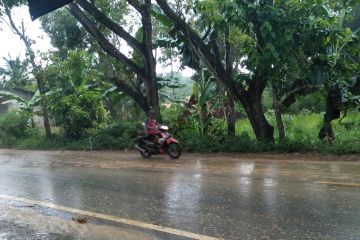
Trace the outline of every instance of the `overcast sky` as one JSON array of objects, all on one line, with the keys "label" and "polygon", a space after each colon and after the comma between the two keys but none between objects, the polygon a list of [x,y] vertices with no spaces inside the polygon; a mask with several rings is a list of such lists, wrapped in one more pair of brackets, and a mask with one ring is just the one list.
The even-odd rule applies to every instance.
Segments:
[{"label": "overcast sky", "polygon": [[[35,49],[40,51],[45,52],[51,48],[50,40],[42,30],[41,31],[40,25],[41,25],[39,20],[32,22],[28,11],[28,7],[21,7],[13,10],[13,18],[17,25],[21,25],[23,19],[26,30],[27,35],[32,39],[36,41],[36,44],[34,45]],[[25,48],[24,44],[17,35],[14,34],[10,29],[8,25],[3,22],[0,25],[0,44],[1,42],[0,51],[0,66],[3,66],[4,62],[3,57],[8,58],[9,54],[13,59],[17,56],[21,56],[23,60],[25,53]]]}]

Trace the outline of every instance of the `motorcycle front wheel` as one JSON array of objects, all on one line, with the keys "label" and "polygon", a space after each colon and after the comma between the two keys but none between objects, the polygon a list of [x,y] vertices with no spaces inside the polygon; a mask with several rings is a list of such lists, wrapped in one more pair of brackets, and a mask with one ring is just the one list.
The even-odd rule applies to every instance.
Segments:
[{"label": "motorcycle front wheel", "polygon": [[167,147],[167,152],[169,156],[173,159],[176,159],[180,157],[182,152],[181,147],[179,143],[174,143],[176,142],[172,143]]}]

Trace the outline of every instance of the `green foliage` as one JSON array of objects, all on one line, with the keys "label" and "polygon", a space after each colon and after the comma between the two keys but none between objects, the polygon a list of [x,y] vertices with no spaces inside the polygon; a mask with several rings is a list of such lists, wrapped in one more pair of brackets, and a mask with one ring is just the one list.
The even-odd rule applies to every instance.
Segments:
[{"label": "green foliage", "polygon": [[20,138],[23,138],[27,136],[28,132],[27,133],[29,122],[29,118],[28,114],[24,113],[12,112],[11,112],[0,115],[0,146],[11,146],[17,142]]},{"label": "green foliage", "polygon": [[199,132],[201,136],[207,135],[209,126],[211,123],[211,118],[209,114],[210,107],[209,106],[210,101],[215,97],[214,91],[215,87],[215,83],[214,83],[213,79],[207,78],[206,79],[204,69],[200,69],[200,74],[194,78],[196,81],[193,86],[193,94],[197,102],[195,110],[193,116],[197,118],[199,127]]},{"label": "green foliage", "polygon": [[135,124],[129,123],[121,124],[117,123],[106,128],[93,131],[90,135],[89,140],[91,143],[91,148],[99,150],[104,149],[111,150],[116,149],[120,150],[133,148],[134,141],[139,135],[139,128]]},{"label": "green foliage", "polygon": [[12,9],[12,8],[21,6],[27,3],[27,1],[25,0],[2,0],[0,3],[0,17],[1,15],[1,11],[3,7],[8,7],[6,8]]},{"label": "green foliage", "polygon": [[69,50],[73,50],[77,48],[86,48],[86,43],[87,37],[83,29],[78,26],[76,19],[72,17],[70,13],[65,9],[60,9],[57,11],[46,15],[41,18],[42,27],[49,36],[51,40],[52,45],[58,49],[61,57],[65,58]]},{"label": "green foliage", "polygon": [[39,91],[36,92],[32,98],[28,101],[27,101],[19,96],[10,92],[4,91],[0,91],[0,99],[3,97],[7,100],[6,101],[2,101],[0,100],[1,104],[5,104],[10,102],[14,102],[18,104],[21,110],[27,112],[27,113],[32,114],[35,106],[38,106],[41,99]]},{"label": "green foliage", "polygon": [[290,108],[286,109],[286,113],[290,113],[295,114],[300,113],[305,110],[315,113],[319,113],[326,109],[326,103],[324,100],[325,98],[322,93],[318,92],[315,92],[315,93],[304,96],[303,97],[299,96],[294,104],[291,105]]},{"label": "green foliage", "polygon": [[89,129],[99,127],[101,123],[103,123],[106,117],[106,113],[102,103],[102,96],[98,92],[84,89],[82,89],[72,94],[65,94],[61,91],[54,91],[48,94],[49,98],[49,109],[57,125],[59,126],[66,137],[78,139]]},{"label": "green foliage", "polygon": [[62,133],[68,138],[80,139],[85,134],[88,129],[99,127],[106,119],[106,113],[102,102],[104,97],[102,87],[105,85],[101,83],[100,78],[101,73],[96,70],[93,61],[94,55],[82,50],[75,51],[70,51],[66,60],[62,60],[54,57],[54,61],[51,65],[47,67],[45,74],[49,80],[49,84],[51,89],[47,94],[49,102],[49,110],[56,123],[61,129]]},{"label": "green foliage", "polygon": [[[360,154],[360,113],[353,112],[348,114],[342,122],[334,122],[334,130],[337,134],[336,139],[332,144],[321,142],[317,139],[317,131],[321,124],[322,118],[321,114],[303,113],[296,115],[285,115],[284,120],[288,135],[285,143],[265,143],[256,141],[252,129],[248,120],[241,120],[237,121],[237,132],[236,137],[230,138],[223,136],[217,132],[210,132],[208,136],[204,137],[200,136],[196,125],[196,121],[192,121],[186,124],[182,130],[175,135],[175,136],[181,143],[185,151],[192,152],[242,152],[246,153],[269,152],[280,153],[303,152],[315,152],[323,154],[333,154],[337,155],[346,154]],[[138,124],[131,122],[125,123],[115,123],[105,128],[95,129],[89,131],[79,139],[71,139],[58,134],[52,138],[47,140],[37,131],[33,131],[25,130],[26,139],[17,139],[16,147],[26,149],[60,149],[83,150],[116,150],[133,149],[135,138],[142,134],[143,128]],[[226,127],[221,121],[216,123],[222,127],[220,132],[225,132]],[[274,116],[268,116],[270,122],[274,122]],[[168,110],[169,117],[174,114]]]},{"label": "green foliage", "polygon": [[[353,112],[348,114],[342,122],[334,122],[333,127],[336,134],[336,140],[331,144],[319,141],[317,137],[317,133],[322,123],[322,115],[309,112],[305,112],[295,115],[284,115],[284,122],[287,132],[287,138],[285,143],[264,143],[256,141],[256,139],[249,122],[247,119],[238,120],[236,124],[237,133],[235,138],[227,138],[218,134],[211,134],[203,138],[197,133],[196,128],[191,128],[190,122],[188,127],[176,135],[177,136],[185,150],[191,152],[245,152],[249,153],[262,152],[277,152],[281,153],[294,152],[317,152],[323,154],[333,154],[337,155],[346,154],[360,154],[360,112]],[[275,116],[269,115],[268,118],[273,125],[275,121]],[[223,126],[223,132],[227,126]]]},{"label": "green foliage", "polygon": [[77,88],[84,88],[87,86],[99,87],[104,84],[101,80],[102,72],[98,70],[96,65],[94,61],[95,57],[95,53],[90,53],[84,50],[75,50],[73,51],[69,51],[66,59],[62,59],[55,55],[50,55],[49,59],[52,63],[46,67],[45,72],[45,76],[48,82],[49,87],[53,89],[62,88],[66,92],[73,92]]},{"label": "green foliage", "polygon": [[[279,89],[279,96],[282,100],[294,92],[297,102],[283,115],[288,140],[283,144],[266,144],[256,141],[250,122],[244,119],[238,121],[236,138],[225,138],[226,121],[209,119],[210,112],[224,108],[222,96],[226,90],[212,81],[212,73],[196,54],[191,43],[154,2],[152,10],[153,20],[154,47],[162,50],[159,62],[167,63],[171,58],[171,65],[178,54],[182,56],[182,65],[191,67],[199,73],[194,78],[193,93],[197,101],[196,107],[191,110],[192,115],[181,126],[175,125],[182,116],[183,109],[178,106],[163,111],[165,122],[178,128],[177,136],[187,151],[239,152],[278,151],[282,152],[313,151],[332,153],[346,153],[359,152],[359,115],[352,113],[340,123],[334,122],[333,126],[337,139],[331,146],[317,141],[317,133],[322,124],[322,117],[319,113],[325,110],[325,96],[328,90],[334,88],[340,91],[337,104],[343,107],[358,107],[360,103],[358,83],[360,55],[359,41],[358,18],[353,21],[355,6],[359,9],[359,1],[336,1],[290,0],[264,1],[204,0],[200,1],[179,1],[171,5],[201,37],[210,51],[216,52],[215,44],[218,48],[217,57],[226,56],[224,38],[231,44],[234,84],[243,87],[249,94],[253,83],[260,79]],[[42,18],[43,29],[49,34],[53,45],[59,50],[56,54],[49,53],[48,65],[44,72],[51,114],[62,133],[47,142],[40,140],[38,131],[31,133],[31,140],[23,140],[20,146],[41,146],[80,149],[122,149],[131,148],[138,128],[130,124],[115,124],[102,129],[107,116],[103,104],[104,100],[114,119],[132,120],[142,118],[138,108],[115,87],[107,82],[115,77],[124,81],[139,92],[145,93],[144,82],[132,72],[91,45],[91,40],[74,18],[70,17],[67,10],[61,10]],[[139,27],[139,19],[133,19],[126,1],[109,1],[97,0],[92,2],[115,22],[125,26],[140,42],[143,37],[143,29]],[[29,79],[26,62],[22,62],[18,59],[6,61],[8,66],[0,70],[8,88],[26,84]],[[178,96],[179,79],[167,77],[159,87],[166,86],[162,91],[164,96],[172,94],[174,99]],[[272,107],[272,96],[268,91],[263,96],[264,108],[270,123],[275,125]],[[29,113],[40,99],[28,102],[0,91],[1,95],[20,103]],[[18,0],[0,1],[0,15],[6,5],[9,9],[27,2]],[[129,53],[134,63],[144,68],[142,56],[136,50]],[[9,135],[8,144],[13,144],[21,134],[7,130],[0,130]],[[111,41],[118,41],[102,24],[94,23]],[[315,91],[302,91],[315,86]],[[189,88],[186,96],[191,94]],[[19,124],[20,120],[13,120]]]},{"label": "green foliage", "polygon": [[30,83],[29,79],[30,81],[28,66],[29,64],[27,60],[23,61],[21,61],[19,56],[12,60],[10,56],[7,58],[2,58],[5,62],[5,68],[0,69],[0,86],[4,87],[5,88],[24,87]]},{"label": "green foliage", "polygon": [[95,129],[90,130],[79,139],[69,138],[60,134],[55,134],[51,139],[47,139],[38,132],[34,132],[26,138],[19,141],[16,147],[22,149],[58,149],[81,150],[118,150],[133,149],[135,138],[139,136],[139,130],[143,129],[131,123],[116,123],[118,124],[113,124],[105,128]]},{"label": "green foliage", "polygon": [[[0,98],[4,98],[3,97],[7,99],[7,100],[11,100],[15,101],[19,103],[25,103],[26,101],[24,99],[17,95],[10,92],[4,91],[0,91]],[[4,104],[6,104],[6,102],[1,102]]]}]

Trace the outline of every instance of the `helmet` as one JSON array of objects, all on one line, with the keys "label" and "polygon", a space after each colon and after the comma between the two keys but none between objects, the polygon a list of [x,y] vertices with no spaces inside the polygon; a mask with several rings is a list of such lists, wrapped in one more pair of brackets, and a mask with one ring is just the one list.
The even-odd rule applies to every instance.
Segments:
[{"label": "helmet", "polygon": [[150,110],[148,113],[149,117],[155,117],[155,111],[154,110]]}]

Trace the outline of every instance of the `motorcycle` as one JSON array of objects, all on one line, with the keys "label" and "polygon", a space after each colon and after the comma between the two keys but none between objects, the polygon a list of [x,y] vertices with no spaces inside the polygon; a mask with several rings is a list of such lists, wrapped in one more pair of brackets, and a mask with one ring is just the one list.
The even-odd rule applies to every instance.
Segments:
[{"label": "motorcycle", "polygon": [[179,142],[168,133],[168,127],[163,125],[162,125],[158,127],[159,131],[160,131],[158,140],[159,142],[160,143],[156,143],[147,139],[147,137],[141,137],[135,147],[140,153],[142,157],[146,158],[150,158],[153,155],[157,155],[167,153],[172,159],[176,159],[180,157],[182,152],[181,147]]}]

